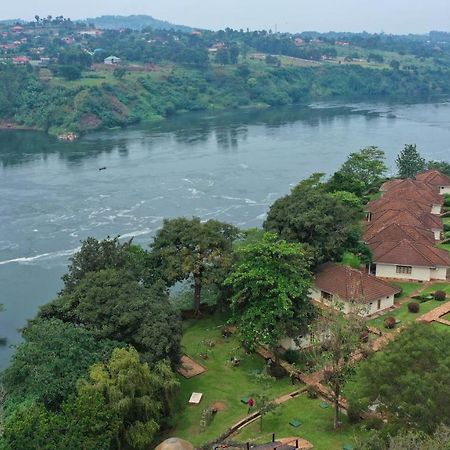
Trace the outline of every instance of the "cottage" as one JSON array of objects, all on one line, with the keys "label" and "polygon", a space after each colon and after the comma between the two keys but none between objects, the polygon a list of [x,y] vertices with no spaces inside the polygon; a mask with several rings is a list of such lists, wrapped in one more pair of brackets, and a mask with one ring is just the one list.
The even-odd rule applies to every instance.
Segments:
[{"label": "cottage", "polygon": [[104,59],[104,64],[110,65],[119,64],[121,63],[121,59],[115,56],[111,55]]},{"label": "cottage", "polygon": [[320,267],[316,274],[311,295],[313,299],[326,305],[342,304],[343,312],[348,313],[356,306],[361,309],[360,314],[366,316],[392,307],[394,303],[394,297],[400,290],[377,278],[360,270],[334,263],[326,263]]},{"label": "cottage", "polygon": [[399,224],[394,222],[386,224],[382,222],[378,221],[366,230],[364,234],[364,240],[368,245],[383,242],[391,242],[400,241],[403,239],[407,239],[414,241],[424,242],[433,245],[435,242],[435,236],[433,232],[426,228],[418,226],[413,226],[405,224]]},{"label": "cottage", "polygon": [[426,212],[401,209],[397,210],[393,209],[392,209],[371,213],[370,218],[370,223],[366,230],[366,234],[373,227],[374,230],[378,230],[383,226],[393,223],[420,228],[424,228],[431,231],[434,234],[435,240],[440,240],[443,229],[443,224],[441,219],[439,216]]},{"label": "cottage", "polygon": [[450,194],[450,177],[441,173],[440,171],[434,169],[418,174],[416,177],[417,180],[424,182],[431,186],[441,195]]},{"label": "cottage", "polygon": [[439,280],[446,280],[450,264],[450,254],[444,250],[438,249],[431,244],[423,241],[412,241],[408,239],[403,239],[400,241],[386,241],[370,242],[369,246],[373,254],[373,263],[370,268],[371,273],[379,277],[422,281]]}]

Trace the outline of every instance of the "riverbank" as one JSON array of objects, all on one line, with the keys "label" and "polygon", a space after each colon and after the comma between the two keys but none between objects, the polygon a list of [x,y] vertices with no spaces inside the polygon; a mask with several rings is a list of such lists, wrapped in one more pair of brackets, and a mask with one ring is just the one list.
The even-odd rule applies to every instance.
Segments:
[{"label": "riverbank", "polygon": [[[358,99],[380,100],[395,100],[399,98],[434,98],[450,94],[450,86],[447,82],[450,72],[425,69],[414,71],[385,69],[346,65],[325,65],[318,67],[270,67],[263,63],[231,66],[211,65],[201,69],[176,66],[164,70],[147,73],[131,72],[118,79],[111,76],[93,79],[91,72],[84,73],[81,79],[69,81],[54,77],[49,80],[39,79],[36,74],[24,73],[22,78],[14,80],[21,85],[14,88],[22,93],[9,117],[11,122],[27,128],[46,130],[52,135],[67,133],[84,134],[88,132],[138,124],[172,117],[182,112],[238,110],[243,108],[270,107],[329,100],[354,101]],[[8,90],[8,83],[3,83],[0,90]]]}]

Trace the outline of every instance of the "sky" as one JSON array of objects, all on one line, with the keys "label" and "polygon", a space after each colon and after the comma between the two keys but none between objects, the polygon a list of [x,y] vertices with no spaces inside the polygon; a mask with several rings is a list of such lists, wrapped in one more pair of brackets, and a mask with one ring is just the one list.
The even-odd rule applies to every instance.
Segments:
[{"label": "sky", "polygon": [[221,29],[228,27],[239,29],[268,29],[295,32],[310,30],[323,31],[361,31],[403,34],[410,33],[422,33],[432,30],[450,31],[450,0],[269,0],[93,0],[17,0],[13,1],[1,0],[0,19],[22,18],[31,20],[36,13],[41,16],[54,15],[62,15],[75,19],[111,14],[118,15],[147,14],[159,19],[200,28]]}]

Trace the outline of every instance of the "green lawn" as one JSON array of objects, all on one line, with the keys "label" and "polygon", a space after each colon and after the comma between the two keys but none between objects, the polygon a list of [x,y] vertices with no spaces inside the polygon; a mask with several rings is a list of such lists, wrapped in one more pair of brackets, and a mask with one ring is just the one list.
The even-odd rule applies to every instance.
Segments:
[{"label": "green lawn", "polygon": [[[171,430],[170,435],[186,439],[196,445],[201,445],[219,436],[240,419],[247,415],[247,406],[241,403],[240,399],[244,396],[264,391],[274,398],[294,390],[288,377],[278,381],[270,381],[266,384],[258,380],[253,372],[264,370],[265,363],[263,359],[255,355],[246,355],[240,348],[235,337],[224,341],[220,332],[220,326],[226,322],[226,318],[214,317],[188,323],[183,338],[184,352],[199,362],[208,369],[205,373],[190,379],[179,377],[181,387],[176,406],[177,415],[175,428]],[[200,426],[201,415],[203,410],[216,402],[220,402],[224,410],[219,412],[205,431],[201,431]],[[190,407],[187,402],[192,392],[199,392],[204,394],[200,405]],[[199,355],[207,347],[201,342],[205,340],[214,340],[215,345],[209,352],[207,360],[202,360]],[[233,367],[229,364],[229,360],[232,355],[237,355],[242,359],[239,367]]]},{"label": "green lawn", "polygon": [[367,323],[372,326],[376,327],[384,331],[392,331],[394,330],[389,330],[384,327],[384,320],[388,317],[392,316],[401,321],[401,325],[409,323],[415,320],[422,315],[439,306],[444,303],[439,301],[434,300],[430,300],[420,304],[420,311],[417,313],[410,313],[408,310],[408,305],[409,301],[403,304],[397,309],[381,316],[375,319],[369,320]]},{"label": "green lawn", "polygon": [[430,294],[435,292],[436,291],[440,290],[446,292],[450,297],[450,283],[446,282],[437,282],[439,283],[435,283],[430,286],[425,290],[424,289],[424,294]]},{"label": "green lawn", "polygon": [[421,284],[422,283],[416,282],[394,282],[390,284],[392,284],[402,289],[402,292],[398,299],[401,299],[405,297],[409,297],[413,292],[420,288]]},{"label": "green lawn", "polygon": [[[344,424],[341,430],[334,432],[333,425],[333,410],[331,406],[325,410],[320,407],[322,400],[318,399],[313,400],[308,398],[304,394],[283,404],[274,412],[269,414],[264,418],[263,425],[263,432],[260,434],[259,421],[257,421],[245,428],[237,435],[233,437],[233,440],[243,443],[249,442],[256,443],[261,443],[270,442],[272,433],[275,432],[277,438],[288,437],[301,437],[311,442],[314,446],[314,450],[335,450],[342,449],[343,445],[347,443],[354,444],[355,436],[361,436],[362,432],[358,426],[352,426],[348,424],[346,416],[343,416]],[[297,428],[292,427],[289,423],[292,419],[297,419],[302,422],[301,426]]]}]

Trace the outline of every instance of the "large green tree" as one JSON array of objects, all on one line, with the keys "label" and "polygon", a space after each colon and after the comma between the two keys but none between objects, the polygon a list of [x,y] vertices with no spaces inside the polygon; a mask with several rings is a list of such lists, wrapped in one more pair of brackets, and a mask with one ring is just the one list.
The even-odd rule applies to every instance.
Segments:
[{"label": "large green tree", "polygon": [[48,318],[54,317],[87,328],[99,338],[105,339],[112,339],[133,345],[141,354],[146,361],[152,363],[165,358],[169,358],[175,366],[178,362],[180,354],[181,324],[178,313],[169,302],[165,287],[162,283],[156,284],[150,288],[146,288],[126,270],[106,269],[95,272],[90,272],[85,275],[72,291],[61,295],[52,302],[42,307],[40,313],[41,317]]},{"label": "large green tree", "polygon": [[400,178],[413,178],[420,172],[424,171],[426,168],[426,162],[424,158],[419,153],[415,144],[407,144],[397,157],[396,162]]},{"label": "large green tree", "polygon": [[396,422],[402,427],[410,427],[427,432],[433,432],[438,424],[450,425],[450,385],[448,381],[450,377],[450,355],[449,336],[447,331],[431,325],[419,324],[414,324],[404,331],[381,352],[374,354],[370,359],[359,366],[355,379],[354,388],[347,394],[351,402],[358,402],[366,406],[377,399],[390,415],[390,421]]},{"label": "large green tree", "polygon": [[[90,379],[83,384],[85,390],[100,393],[104,396],[108,408],[113,410],[119,421],[119,428],[115,448],[146,449],[153,442],[160,428],[164,406],[167,378],[162,380],[158,373],[151,371],[147,363],[141,363],[138,352],[132,348],[114,350],[110,360],[107,364],[95,364],[90,371]],[[173,374],[171,384],[175,384],[175,379]]]},{"label": "large green tree", "polygon": [[385,155],[384,151],[375,146],[370,146],[364,148],[357,152],[351,153],[338,172],[333,175],[330,181],[331,188],[336,191],[348,190],[358,195],[376,186],[383,178],[387,171],[385,163]]},{"label": "large green tree", "polygon": [[113,350],[110,360],[90,366],[89,377],[80,379],[76,385],[76,391],[65,400],[58,411],[50,411],[42,403],[35,401],[26,401],[19,405],[6,419],[3,444],[6,449],[35,450],[58,450],[64,448],[78,450],[100,450],[123,449],[138,450],[149,448],[162,424],[168,423],[164,416],[168,410],[166,403],[171,402],[178,385],[175,376],[166,363],[159,362],[153,371],[146,363],[141,363],[138,352],[134,348],[118,349]]},{"label": "large green tree", "polygon": [[305,247],[312,250],[315,265],[331,260],[339,260],[345,251],[355,249],[358,245],[361,236],[360,221],[363,216],[362,208],[356,203],[349,203],[340,196],[327,192],[326,187],[321,181],[322,175],[317,173],[294,187],[290,194],[277,200],[271,207],[264,225],[265,230],[278,233],[281,238],[291,242],[298,242],[303,243]]},{"label": "large green tree", "polygon": [[238,260],[226,282],[233,289],[233,295],[231,301],[232,321],[237,325],[242,339],[248,347],[253,348],[259,345],[265,345],[275,350],[281,338],[290,335],[295,338],[299,337],[305,333],[308,325],[315,316],[315,310],[308,296],[312,281],[312,277],[309,268],[309,258],[301,245],[280,240],[275,234],[266,233],[262,240],[238,248]]},{"label": "large green tree", "polygon": [[171,285],[180,281],[192,279],[194,287],[194,309],[198,313],[200,309],[202,288],[206,284],[214,284],[218,285],[224,280],[224,275],[232,263],[232,245],[239,232],[237,228],[232,225],[214,220],[203,222],[198,218],[177,218],[164,221],[163,227],[158,231],[151,246],[153,255],[158,261],[165,279]]},{"label": "large green tree", "polygon": [[81,327],[66,323],[57,319],[47,320],[37,319],[22,331],[22,335],[24,340],[17,348],[10,365],[3,373],[3,380],[7,393],[7,406],[9,407],[25,400],[32,400],[43,403],[51,409],[57,409],[60,405],[75,388],[75,383],[78,378],[86,375],[89,367],[94,363],[108,358],[114,348],[122,344],[107,339],[98,340],[92,332]]}]

